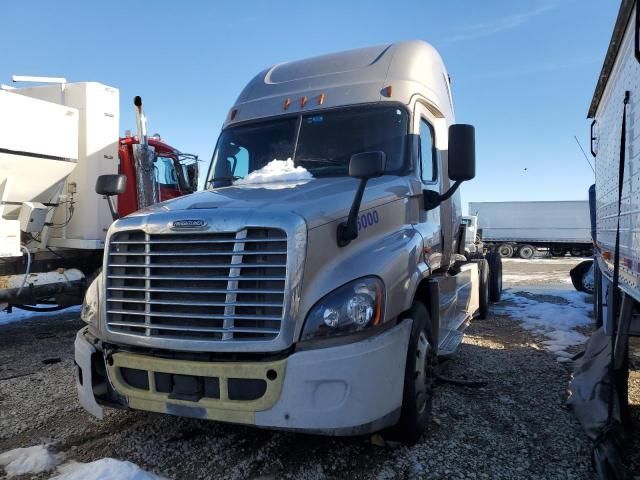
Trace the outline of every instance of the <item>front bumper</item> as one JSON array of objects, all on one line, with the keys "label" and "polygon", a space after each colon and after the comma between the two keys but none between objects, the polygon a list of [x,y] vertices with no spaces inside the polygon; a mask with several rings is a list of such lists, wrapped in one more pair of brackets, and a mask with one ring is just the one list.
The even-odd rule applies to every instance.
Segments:
[{"label": "front bumper", "polygon": [[[107,366],[108,377],[112,388],[125,399],[130,408],[272,428],[335,435],[352,435],[368,433],[394,424],[399,417],[402,400],[406,354],[412,322],[406,321],[380,334],[362,341],[344,345],[297,352],[282,360],[266,362],[201,362],[181,360],[172,360],[126,353],[112,354],[112,365]],[[219,378],[219,398],[201,398],[196,401],[172,398],[169,394],[156,391],[154,375],[150,374],[146,390],[130,386],[119,372],[122,367],[130,367],[150,372]],[[85,337],[83,328],[76,337],[76,362],[82,374],[76,375],[80,402],[93,415],[102,416],[102,407],[97,403],[93,393],[91,377],[91,355],[97,350]],[[231,399],[227,385],[229,379],[264,379],[267,385],[261,398],[247,400]]]}]

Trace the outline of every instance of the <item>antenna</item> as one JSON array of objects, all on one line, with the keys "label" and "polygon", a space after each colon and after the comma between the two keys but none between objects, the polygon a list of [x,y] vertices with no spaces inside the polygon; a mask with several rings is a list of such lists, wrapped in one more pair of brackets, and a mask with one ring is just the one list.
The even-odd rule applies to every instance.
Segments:
[{"label": "antenna", "polygon": [[574,134],[574,138],[586,160],[592,170],[595,176],[595,170],[593,166],[587,156],[578,139]]}]

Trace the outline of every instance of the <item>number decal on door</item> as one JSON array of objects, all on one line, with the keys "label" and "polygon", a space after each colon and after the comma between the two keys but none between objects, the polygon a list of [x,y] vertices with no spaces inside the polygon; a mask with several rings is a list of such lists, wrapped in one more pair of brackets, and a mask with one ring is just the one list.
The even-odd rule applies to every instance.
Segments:
[{"label": "number decal on door", "polygon": [[379,223],[379,215],[376,209],[372,211],[365,213],[359,216],[357,222],[358,231],[365,230],[369,227]]}]

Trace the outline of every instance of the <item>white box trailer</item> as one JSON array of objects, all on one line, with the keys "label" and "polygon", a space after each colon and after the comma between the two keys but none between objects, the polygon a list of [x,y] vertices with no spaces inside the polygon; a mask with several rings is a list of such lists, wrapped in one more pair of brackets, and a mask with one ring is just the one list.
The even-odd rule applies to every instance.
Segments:
[{"label": "white box trailer", "polygon": [[521,258],[531,258],[537,249],[548,249],[553,256],[564,256],[568,252],[576,256],[591,255],[591,245],[589,207],[588,201],[541,201],[519,202],[469,202],[469,215],[478,217],[478,224],[485,246],[498,248],[503,257],[510,257],[517,253]]},{"label": "white box trailer", "polygon": [[[95,82],[79,82],[74,83],[37,86],[16,89],[11,92],[55,104],[56,103],[78,110],[78,134],[76,142],[78,162],[66,179],[67,191],[62,193],[73,199],[73,215],[71,215],[71,201],[65,203],[63,208],[58,208],[53,223],[66,224],[65,228],[52,231],[48,246],[85,249],[103,249],[107,230],[112,221],[108,206],[102,197],[95,193],[95,183],[86,179],[95,179],[104,174],[118,174],[119,102],[119,89]],[[42,173],[46,176],[52,164],[48,164]]]},{"label": "white box trailer", "polygon": [[78,82],[0,90],[0,310],[9,305],[31,304],[55,298],[60,306],[79,302],[86,285],[86,277],[97,270],[101,262],[106,232],[112,220],[108,204],[95,191],[95,181],[101,174],[118,174],[119,93],[117,89],[94,82]]},{"label": "white box trailer", "polygon": [[618,448],[627,437],[622,430],[632,425],[628,406],[629,336],[640,334],[640,249],[640,15],[638,0],[622,0],[611,40],[589,109],[588,118],[593,119],[591,126],[591,151],[595,158],[595,184],[589,191],[593,237],[595,245],[594,266],[594,312],[596,329],[592,335],[582,358],[578,363],[569,386],[569,402],[588,435],[594,440],[594,463],[600,478],[627,478]]}]

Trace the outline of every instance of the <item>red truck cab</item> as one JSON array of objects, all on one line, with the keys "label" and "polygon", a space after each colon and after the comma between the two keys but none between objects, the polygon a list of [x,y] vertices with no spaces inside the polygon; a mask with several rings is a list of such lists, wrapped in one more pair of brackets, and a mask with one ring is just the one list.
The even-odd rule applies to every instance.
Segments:
[{"label": "red truck cab", "polygon": [[[155,180],[158,187],[158,198],[162,201],[193,193],[197,188],[198,171],[197,164],[197,156],[183,153],[164,142],[157,136],[148,137],[148,143],[155,150],[154,169]],[[127,176],[126,188],[125,192],[118,196],[118,213],[121,218],[139,209],[137,195],[136,172],[136,165],[133,150],[133,145],[138,144],[140,140],[135,136],[128,135],[119,139],[119,173]]]}]

